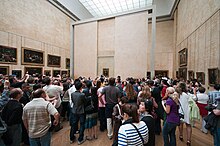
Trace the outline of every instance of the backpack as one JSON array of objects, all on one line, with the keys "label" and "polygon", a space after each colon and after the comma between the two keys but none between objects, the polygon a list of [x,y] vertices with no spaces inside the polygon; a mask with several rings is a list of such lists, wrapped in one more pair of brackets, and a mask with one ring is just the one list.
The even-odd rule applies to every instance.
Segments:
[{"label": "backpack", "polygon": [[87,96],[89,97],[86,97],[87,102],[87,106],[85,108],[85,112],[90,114],[91,113],[92,113],[95,108],[94,109],[94,104],[92,100],[92,96]]}]

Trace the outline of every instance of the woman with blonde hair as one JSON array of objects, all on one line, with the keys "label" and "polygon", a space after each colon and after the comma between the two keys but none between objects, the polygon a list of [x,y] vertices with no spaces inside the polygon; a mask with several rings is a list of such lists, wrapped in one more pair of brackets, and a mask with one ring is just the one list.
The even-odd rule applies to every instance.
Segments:
[{"label": "woman with blonde hair", "polygon": [[178,109],[179,109],[179,95],[175,90],[173,87],[168,87],[166,90],[166,94],[168,98],[165,104],[163,104],[164,109],[167,115],[167,117],[163,128],[163,132],[164,146],[176,146],[176,137],[175,135],[176,127],[179,125],[180,121]]}]

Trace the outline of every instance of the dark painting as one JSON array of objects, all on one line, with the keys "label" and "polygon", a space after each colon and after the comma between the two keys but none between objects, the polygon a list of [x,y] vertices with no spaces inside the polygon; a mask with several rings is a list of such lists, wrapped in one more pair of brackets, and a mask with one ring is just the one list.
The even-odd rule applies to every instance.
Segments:
[{"label": "dark painting", "polygon": [[9,75],[9,67],[7,66],[0,66],[0,74],[5,75]]},{"label": "dark painting", "polygon": [[57,75],[60,75],[60,70],[53,70],[53,77],[57,77]]},{"label": "dark painting", "polygon": [[105,77],[109,77],[109,68],[103,68],[103,74]]},{"label": "dark painting", "polygon": [[35,74],[42,74],[42,68],[38,67],[25,67],[25,73],[29,73],[28,74],[33,76]]},{"label": "dark painting", "polygon": [[176,71],[176,78],[179,79],[179,71]]},{"label": "dark painting", "polygon": [[189,72],[188,70],[188,78],[189,80],[193,80],[194,78],[194,73],[191,69]]},{"label": "dark painting", "polygon": [[44,70],[44,75],[49,76],[51,76],[51,70]]},{"label": "dark painting", "polygon": [[187,57],[188,53],[187,52],[187,48],[185,48],[180,51],[179,52],[179,66],[186,66],[187,64]]},{"label": "dark painting", "polygon": [[157,78],[168,77],[168,71],[166,70],[155,70],[155,76],[159,77]]},{"label": "dark painting", "polygon": [[212,85],[219,83],[220,83],[220,72],[218,68],[214,68],[212,69],[208,69],[208,74],[209,84]]},{"label": "dark painting", "polygon": [[147,72],[147,76],[146,77],[150,79],[151,77],[151,72]]},{"label": "dark painting", "polygon": [[0,44],[0,63],[11,63],[16,64],[17,62],[17,48],[8,47],[6,46],[1,46]]},{"label": "dark painting", "polygon": [[50,55],[48,53],[48,66],[53,67],[60,67],[61,61],[61,57],[60,56]]},{"label": "dark painting", "polygon": [[44,65],[44,53],[43,51],[35,50],[27,48],[22,48],[22,64],[37,65]]},{"label": "dark painting", "polygon": [[187,68],[179,68],[179,73],[178,71],[179,75],[179,79],[182,81],[186,81],[187,79]]},{"label": "dark painting", "polygon": [[70,69],[70,59],[68,58],[66,58],[66,69]]},{"label": "dark painting", "polygon": [[16,78],[21,79],[22,74],[22,70],[12,70],[12,75],[16,75]]},{"label": "dark painting", "polygon": [[196,72],[196,77],[198,82],[202,83],[204,86],[205,82],[205,73],[203,72]]}]

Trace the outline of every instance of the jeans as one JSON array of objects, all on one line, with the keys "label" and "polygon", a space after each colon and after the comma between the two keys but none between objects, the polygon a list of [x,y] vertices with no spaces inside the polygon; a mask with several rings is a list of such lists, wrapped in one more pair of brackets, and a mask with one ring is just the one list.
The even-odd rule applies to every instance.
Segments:
[{"label": "jeans", "polygon": [[178,124],[174,123],[165,122],[163,129],[163,130],[162,134],[163,132],[164,146],[176,146],[176,138],[175,134],[176,128]]},{"label": "jeans", "polygon": [[219,127],[215,129],[213,137],[214,139],[214,146],[220,146],[220,127]]},{"label": "jeans", "polygon": [[78,129],[78,122],[80,121],[79,137],[78,140],[80,142],[82,141],[84,137],[85,123],[85,114],[76,114],[70,113],[72,114],[71,116],[72,120],[70,121],[73,122],[69,125],[71,125],[70,134],[70,140],[73,141],[74,141],[75,137],[75,135],[74,135]]},{"label": "jeans", "polygon": [[37,138],[29,138],[30,146],[50,146],[51,138],[52,133],[48,131],[44,136]]},{"label": "jeans", "polygon": [[202,130],[204,133],[208,133],[208,131],[205,127],[206,123],[204,119],[206,117],[202,117]]}]

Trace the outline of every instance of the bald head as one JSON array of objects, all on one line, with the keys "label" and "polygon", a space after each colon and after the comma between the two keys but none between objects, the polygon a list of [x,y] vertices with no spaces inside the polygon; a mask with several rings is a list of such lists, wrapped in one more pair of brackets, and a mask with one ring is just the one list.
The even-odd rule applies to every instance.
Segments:
[{"label": "bald head", "polygon": [[42,97],[42,94],[46,94],[44,90],[42,88],[35,90],[33,93],[33,98],[38,98]]},{"label": "bald head", "polygon": [[21,89],[19,88],[13,88],[10,92],[10,98],[16,99],[20,99],[22,97],[23,93]]}]

